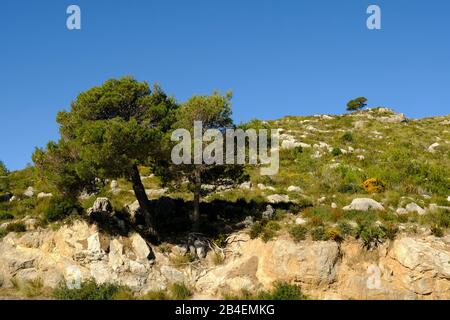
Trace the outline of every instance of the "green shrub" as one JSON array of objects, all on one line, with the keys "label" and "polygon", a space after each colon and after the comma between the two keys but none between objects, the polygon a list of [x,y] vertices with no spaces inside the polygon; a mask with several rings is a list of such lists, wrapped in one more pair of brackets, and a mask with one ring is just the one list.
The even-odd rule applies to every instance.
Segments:
[{"label": "green shrub", "polygon": [[7,235],[8,233],[9,232],[5,229],[0,229],[0,239],[1,239]]},{"label": "green shrub", "polygon": [[382,226],[381,227],[381,228],[384,233],[386,238],[390,240],[394,240],[399,230],[398,226],[394,223],[393,222],[389,222]]},{"label": "green shrub", "polygon": [[164,291],[153,291],[149,292],[140,297],[141,300],[170,300],[170,298],[168,294]]},{"label": "green shrub", "polygon": [[275,221],[269,221],[264,225],[261,237],[264,242],[267,242],[271,240],[277,235],[277,230],[278,232],[281,228],[279,224]]},{"label": "green shrub", "polygon": [[440,238],[444,236],[444,232],[442,228],[437,225],[435,225],[431,227],[431,233],[435,236]]},{"label": "green shrub", "polygon": [[360,189],[358,185],[354,183],[344,183],[339,186],[337,190],[341,193],[346,193],[353,194],[359,192]]},{"label": "green shrub", "polygon": [[263,300],[306,300],[307,296],[303,294],[301,288],[296,285],[292,285],[286,282],[276,282],[273,289],[269,291],[264,291],[258,294],[258,299]]},{"label": "green shrub", "polygon": [[0,212],[0,220],[10,220],[14,219],[14,215],[11,214],[6,212]]},{"label": "green shrub", "polygon": [[344,238],[347,236],[353,235],[354,231],[351,225],[348,223],[344,221],[340,221],[337,226],[341,234]]},{"label": "green shrub", "polygon": [[322,241],[326,240],[326,236],[324,227],[320,226],[321,227],[318,227],[311,229],[310,233],[313,240],[316,241]]},{"label": "green shrub", "polygon": [[15,222],[7,225],[6,230],[8,233],[11,232],[15,232],[19,233],[24,232],[26,231],[26,227],[24,223],[20,222]]},{"label": "green shrub", "polygon": [[306,238],[307,233],[307,229],[305,226],[299,225],[294,225],[289,231],[289,232],[291,236],[294,240],[295,242],[299,242],[305,240]]},{"label": "green shrub", "polygon": [[62,283],[58,288],[54,289],[53,293],[53,297],[59,300],[113,300],[118,293],[125,290],[125,288],[114,284],[106,284],[98,285],[94,280],[89,280],[81,284],[80,288],[76,288],[72,289],[68,288],[66,284]]},{"label": "green shrub", "polygon": [[124,290],[119,290],[118,292],[114,294],[112,299],[115,300],[121,301],[132,300],[136,300],[136,299],[134,295],[131,291],[127,289],[122,289]]},{"label": "green shrub", "polygon": [[290,150],[292,158],[296,159],[296,158],[300,157],[300,156],[303,152],[303,148],[301,146],[297,146],[299,147],[296,147]]},{"label": "green shrub", "polygon": [[344,141],[348,142],[352,142],[353,140],[353,134],[351,132],[347,132],[343,134],[341,138]]},{"label": "green shrub", "polygon": [[190,253],[186,253],[188,254],[180,255],[182,254],[171,256],[170,259],[171,263],[176,267],[184,267],[189,264],[195,261],[195,256]]},{"label": "green shrub", "polygon": [[43,212],[43,216],[44,220],[48,222],[52,222],[64,219],[71,214],[75,212],[81,212],[82,208],[75,200],[69,199],[56,198],[52,198],[49,204],[47,209]]},{"label": "green shrub", "polygon": [[356,238],[361,240],[364,248],[368,250],[372,250],[382,243],[383,243],[386,236],[385,232],[379,227],[373,224],[359,224],[356,233]]},{"label": "green shrub", "polygon": [[334,147],[331,153],[331,154],[336,157],[342,155],[342,152],[340,148]]},{"label": "green shrub", "polygon": [[338,242],[342,242],[343,238],[339,229],[332,227],[334,228],[330,228],[326,229],[325,234],[325,239],[328,240],[332,240]]},{"label": "green shrub", "polygon": [[170,288],[171,297],[176,300],[185,300],[191,298],[193,294],[192,293],[191,291],[185,284],[181,283],[175,283],[171,285]]},{"label": "green shrub", "polygon": [[253,224],[249,232],[250,237],[251,239],[255,239],[258,238],[263,231],[263,227],[261,223],[257,222],[258,223]]}]

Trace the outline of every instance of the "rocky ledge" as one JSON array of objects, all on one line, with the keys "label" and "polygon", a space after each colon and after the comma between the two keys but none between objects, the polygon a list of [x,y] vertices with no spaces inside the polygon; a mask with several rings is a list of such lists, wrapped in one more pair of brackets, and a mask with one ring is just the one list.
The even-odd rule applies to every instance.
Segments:
[{"label": "rocky ledge", "polygon": [[372,251],[365,251],[357,240],[350,240],[341,244],[331,241],[314,242],[306,241],[296,243],[286,235],[265,243],[259,239],[252,240],[245,232],[233,234],[228,239],[226,248],[220,251],[226,258],[218,264],[214,256],[219,253],[207,248],[193,248],[199,259],[193,263],[174,264],[174,258],[185,255],[192,248],[175,245],[153,247],[137,233],[132,233],[127,236],[113,236],[102,233],[95,226],[83,221],[78,221],[57,230],[40,229],[22,234],[10,233],[0,243],[0,287],[11,288],[16,281],[42,280],[44,286],[54,288],[64,281],[69,284],[92,279],[99,283],[115,283],[127,286],[140,295],[150,291],[165,290],[170,283],[184,283],[194,289],[197,298],[220,298],[227,293],[238,293],[244,289],[252,291],[270,287],[276,281],[284,281],[299,284],[305,293],[316,299],[450,299],[450,237],[438,238],[430,236],[422,237],[402,237],[390,243],[386,243]]}]

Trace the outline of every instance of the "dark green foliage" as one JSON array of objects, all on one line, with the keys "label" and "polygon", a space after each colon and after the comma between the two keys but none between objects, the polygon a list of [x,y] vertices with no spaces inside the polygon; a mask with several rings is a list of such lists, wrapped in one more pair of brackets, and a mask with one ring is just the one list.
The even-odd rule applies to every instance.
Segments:
[{"label": "dark green foliage", "polygon": [[14,215],[11,214],[6,212],[0,212],[0,221],[3,220],[10,220],[14,219]]},{"label": "dark green foliage", "polygon": [[[177,187],[186,179],[190,182],[188,186],[190,190],[194,194],[194,198],[192,219],[194,231],[199,231],[200,225],[200,199],[208,192],[201,188],[202,184],[221,185],[225,179],[236,185],[244,180],[244,176],[243,165],[232,165],[204,164],[193,164],[194,160],[191,153],[191,163],[174,164],[170,159],[171,151],[165,153],[166,157],[158,160],[154,166],[156,172],[162,179],[164,184],[170,184]],[[193,96],[181,106],[176,115],[176,120],[173,125],[173,129],[184,129],[189,131],[191,140],[194,136],[194,121],[201,121],[202,125],[202,135],[208,130],[214,129],[224,133],[226,129],[235,128],[231,116],[232,112],[231,107],[231,93],[228,93],[224,96],[216,92],[211,95]],[[178,148],[186,145],[186,141],[178,142],[169,142],[167,136],[164,144],[166,150],[172,150],[173,147]],[[187,145],[191,146],[191,142],[188,140]],[[189,152],[186,149],[182,152]],[[204,149],[207,144],[203,145]]]},{"label": "dark green foliage", "polygon": [[340,221],[339,223],[338,221],[338,226],[337,226],[340,231],[341,235],[344,237],[353,235],[354,231],[351,225],[348,223],[344,221]]},{"label": "dark green foliage", "polygon": [[301,288],[296,285],[292,285],[286,282],[276,282],[273,289],[270,291],[264,291],[258,294],[258,299],[263,300],[306,300],[307,296],[303,294]]},{"label": "dark green foliage", "polygon": [[139,298],[142,300],[170,300],[170,297],[167,292],[163,291],[151,291]]},{"label": "dark green foliage", "polygon": [[360,187],[356,184],[349,183],[347,184],[341,184],[338,188],[338,192],[343,193],[347,193],[352,194],[357,193],[360,189]]},{"label": "dark green foliage", "polygon": [[63,283],[57,288],[53,292],[53,297],[59,300],[113,300],[116,294],[125,289],[117,285],[111,284],[105,284],[99,285],[95,283],[95,281],[90,280],[82,283],[79,289],[69,289],[65,283]]},{"label": "dark green foliage", "polygon": [[174,300],[184,300],[189,299],[193,295],[191,291],[185,284],[181,283],[175,283],[170,286],[170,290],[171,296]]},{"label": "dark green foliage", "polygon": [[82,207],[74,200],[70,198],[60,198],[56,197],[51,199],[49,204],[47,208],[43,213],[43,219],[48,222],[52,222],[56,221],[61,220],[74,213],[78,213],[78,214],[82,212]]},{"label": "dark green foliage", "polygon": [[312,239],[315,241],[322,241],[327,240],[326,237],[326,233],[324,227],[320,226],[318,227],[312,228],[310,231]]},{"label": "dark green foliage", "polygon": [[4,176],[8,175],[9,171],[8,170],[3,162],[3,161],[0,160],[0,177],[3,176]]},{"label": "dark green foliage", "polygon": [[354,111],[362,109],[367,106],[367,99],[364,97],[358,97],[357,99],[351,100],[347,103],[347,110],[350,111]]},{"label": "dark green foliage", "polygon": [[444,236],[444,232],[442,228],[437,225],[435,225],[431,227],[431,232],[434,236],[439,237],[439,238]]},{"label": "dark green foliage", "polygon": [[264,242],[267,242],[271,240],[277,235],[277,230],[278,232],[281,228],[279,224],[277,222],[273,221],[268,221],[264,226],[261,237]]},{"label": "dark green foliage", "polygon": [[362,224],[358,225],[356,232],[356,238],[361,240],[364,248],[368,250],[372,250],[382,243],[383,243],[386,237],[386,233],[383,229],[376,225],[367,223],[368,224]]},{"label": "dark green foliage", "polygon": [[15,232],[19,233],[24,232],[26,231],[26,227],[24,223],[20,222],[15,222],[7,225],[6,230],[8,232]]},{"label": "dark green foliage", "polygon": [[399,230],[397,225],[393,222],[388,222],[380,227],[384,233],[386,238],[390,240],[394,240]]},{"label": "dark green foliage", "polygon": [[299,242],[305,240],[308,231],[306,227],[301,225],[294,225],[289,231],[289,232],[291,236],[294,240],[295,242]]},{"label": "dark green foliage", "polygon": [[291,154],[293,159],[296,159],[300,157],[303,152],[303,148],[301,146],[297,146],[299,147],[296,147],[290,150]]},{"label": "dark green foliage", "polygon": [[352,142],[353,140],[353,134],[350,132],[346,132],[346,134],[345,132],[341,138],[343,141],[348,142]]},{"label": "dark green foliage", "polygon": [[253,239],[258,238],[260,235],[264,242],[270,241],[271,240],[277,235],[277,231],[281,230],[281,226],[275,221],[267,221],[263,220],[263,221],[253,224],[249,232],[249,234],[252,240]]},{"label": "dark green foliage", "polygon": [[249,234],[251,238],[251,239],[255,239],[259,237],[263,230],[263,227],[261,223],[257,222],[258,223],[253,224],[250,230]]}]

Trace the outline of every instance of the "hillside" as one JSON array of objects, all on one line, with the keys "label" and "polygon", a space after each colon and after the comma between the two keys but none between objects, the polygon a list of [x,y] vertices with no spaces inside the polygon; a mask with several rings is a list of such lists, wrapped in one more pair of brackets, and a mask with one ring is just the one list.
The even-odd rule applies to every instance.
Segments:
[{"label": "hillside", "polygon": [[185,186],[176,190],[164,187],[148,168],[140,167],[140,174],[163,233],[160,243],[150,243],[147,239],[131,184],[124,179],[103,182],[105,186],[95,194],[85,194],[79,198],[79,208],[73,207],[72,214],[54,218],[50,208],[57,192],[40,179],[32,166],[0,178],[0,248],[0,286],[5,294],[23,294],[23,287],[39,287],[37,295],[45,295],[44,287],[55,287],[63,280],[68,280],[68,267],[79,266],[82,280],[95,279],[97,283],[118,283],[128,286],[136,296],[169,289],[172,283],[182,283],[192,291],[195,298],[209,297],[220,298],[231,295],[255,294],[261,290],[269,290],[279,280],[298,285],[312,298],[328,299],[405,298],[447,298],[450,281],[450,116],[410,119],[387,108],[377,108],[341,115],[291,116],[271,121],[255,121],[254,125],[263,125],[280,131],[280,172],[274,176],[261,176],[258,167],[247,166],[248,180],[236,188],[204,185],[205,194],[200,210],[204,218],[201,235],[189,233],[189,218],[193,197]]}]

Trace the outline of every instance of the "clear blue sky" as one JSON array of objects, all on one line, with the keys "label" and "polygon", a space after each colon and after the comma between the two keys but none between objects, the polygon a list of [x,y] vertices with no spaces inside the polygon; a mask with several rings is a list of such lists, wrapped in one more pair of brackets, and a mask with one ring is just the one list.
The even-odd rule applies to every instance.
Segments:
[{"label": "clear blue sky", "polygon": [[[347,100],[362,95],[366,96],[371,106],[388,106],[414,117],[449,114],[450,98],[450,1],[446,0],[326,0],[219,0],[70,0],[42,0],[38,1],[2,0],[0,7],[0,157],[10,169],[22,168],[30,161],[35,146],[45,146],[48,140],[58,138],[58,128],[55,121],[57,111],[68,107],[77,94],[112,77],[132,75],[141,80],[160,83],[167,93],[182,101],[194,94],[209,93],[215,89],[234,92],[234,118],[238,122],[253,118],[272,119],[288,115],[305,115],[321,113],[343,113]],[[382,10],[382,31],[371,31],[366,28],[366,10],[369,4],[379,4]],[[66,8],[71,4],[80,5],[82,12],[82,31],[66,30]]]}]

